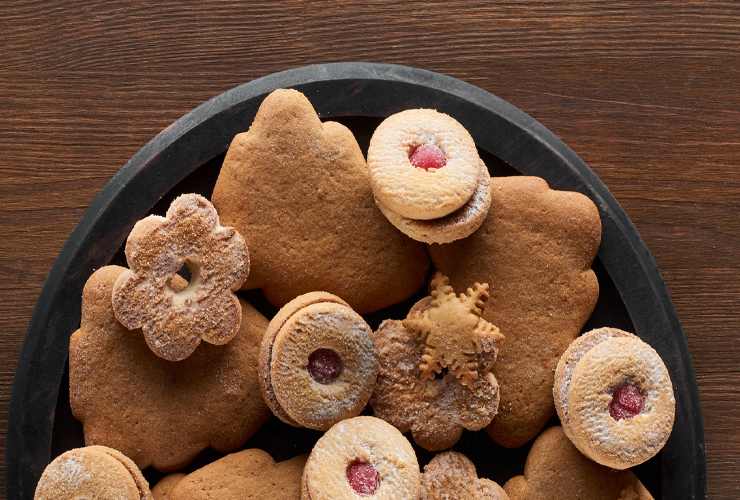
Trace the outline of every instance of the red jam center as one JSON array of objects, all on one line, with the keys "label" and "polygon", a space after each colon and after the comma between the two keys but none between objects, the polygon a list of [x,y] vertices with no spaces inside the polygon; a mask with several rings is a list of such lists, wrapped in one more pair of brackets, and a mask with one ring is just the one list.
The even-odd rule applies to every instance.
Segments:
[{"label": "red jam center", "polygon": [[321,348],[310,354],[308,362],[308,371],[312,378],[319,383],[324,384],[329,384],[338,378],[342,371],[343,365],[341,358],[336,352],[330,349]]},{"label": "red jam center", "polygon": [[359,495],[372,495],[378,488],[380,481],[379,473],[374,466],[366,462],[358,461],[354,461],[348,466],[346,471],[347,479],[352,489]]},{"label": "red jam center", "polygon": [[427,170],[441,168],[446,165],[446,157],[443,151],[435,145],[431,144],[424,144],[414,148],[409,155],[410,162],[413,166]]},{"label": "red jam center", "polygon": [[635,385],[627,383],[616,388],[613,394],[612,400],[609,405],[609,414],[616,420],[626,419],[631,418],[639,414],[643,409],[645,397]]}]

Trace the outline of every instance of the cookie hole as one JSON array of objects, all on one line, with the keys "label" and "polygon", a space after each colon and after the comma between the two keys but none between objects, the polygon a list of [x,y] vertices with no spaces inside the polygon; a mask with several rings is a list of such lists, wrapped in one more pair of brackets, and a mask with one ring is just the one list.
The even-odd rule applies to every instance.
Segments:
[{"label": "cookie hole", "polygon": [[446,164],[446,156],[440,148],[434,144],[424,144],[413,147],[409,150],[409,162],[415,167],[426,170],[443,168]]},{"label": "cookie hole", "polygon": [[360,460],[355,460],[348,465],[346,472],[347,480],[354,492],[362,496],[373,495],[378,488],[380,483],[380,475],[374,466],[367,462]]},{"label": "cookie hole", "polygon": [[632,418],[640,414],[644,406],[645,396],[638,386],[631,383],[623,383],[615,388],[612,395],[612,399],[609,405],[609,412],[612,418],[616,420],[627,419]]},{"label": "cookie hole", "polygon": [[333,350],[324,348],[320,348],[311,353],[308,360],[308,371],[311,377],[317,382],[321,384],[330,384],[338,378],[343,369],[343,363],[341,357]]},{"label": "cookie hole", "polygon": [[449,370],[447,367],[443,367],[439,372],[435,372],[434,375],[434,380],[441,380],[445,378],[449,372]]},{"label": "cookie hole", "polygon": [[175,274],[179,276],[185,280],[187,284],[184,288],[174,286],[174,276],[169,279],[167,285],[168,283],[169,288],[179,294],[185,293],[192,290],[197,284],[199,276],[199,265],[192,259],[186,258],[180,268]]}]

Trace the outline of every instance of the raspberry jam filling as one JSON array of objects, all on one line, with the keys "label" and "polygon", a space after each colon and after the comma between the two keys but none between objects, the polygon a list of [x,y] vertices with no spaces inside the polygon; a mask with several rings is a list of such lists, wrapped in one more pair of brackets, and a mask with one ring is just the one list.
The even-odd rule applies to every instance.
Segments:
[{"label": "raspberry jam filling", "polygon": [[338,378],[342,371],[343,365],[341,358],[336,352],[330,349],[320,348],[310,354],[308,361],[308,371],[311,377],[317,382],[323,384],[329,384]]},{"label": "raspberry jam filling", "polygon": [[372,495],[378,488],[380,481],[379,473],[374,466],[366,462],[356,460],[348,465],[346,472],[347,479],[352,489],[359,495]]},{"label": "raspberry jam filling", "polygon": [[446,157],[444,153],[440,148],[433,144],[423,144],[412,149],[409,155],[409,161],[414,167],[421,168],[425,170],[443,168],[446,164]]},{"label": "raspberry jam filling", "polygon": [[613,393],[612,400],[609,405],[609,413],[615,420],[628,419],[636,416],[642,411],[644,404],[645,398],[636,385],[626,383],[617,387]]}]

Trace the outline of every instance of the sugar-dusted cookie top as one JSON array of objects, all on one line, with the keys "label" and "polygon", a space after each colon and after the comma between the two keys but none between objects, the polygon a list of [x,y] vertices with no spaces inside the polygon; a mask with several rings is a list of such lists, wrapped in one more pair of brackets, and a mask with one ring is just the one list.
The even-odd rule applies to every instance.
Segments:
[{"label": "sugar-dusted cookie top", "polygon": [[[268,419],[269,411],[261,398],[257,372],[257,357],[262,336],[269,322],[249,304],[241,302],[241,313],[244,318],[239,334],[226,346],[203,344],[187,360],[170,362],[153,355],[140,332],[126,330],[114,317],[111,299],[113,284],[126,269],[116,266],[106,266],[97,271],[88,279],[83,292],[81,328],[71,336],[69,351],[70,404],[75,417],[83,423],[86,444],[101,444],[121,450],[142,468],[151,466],[164,471],[176,470],[190,462],[200,451],[209,446],[223,452],[235,451]],[[184,285],[184,280],[176,279],[173,284],[180,290]]]},{"label": "sugar-dusted cookie top", "polygon": [[580,453],[564,434],[561,427],[552,427],[543,432],[535,441],[528,455],[523,475],[512,478],[503,487],[511,500],[559,500],[563,499],[578,500],[653,500],[652,496],[631,471],[615,471],[591,461]]},{"label": "sugar-dusted cookie top", "polygon": [[262,288],[269,301],[280,307],[296,296],[315,290],[323,290],[340,296],[360,313],[370,312],[396,303],[408,297],[422,285],[428,266],[428,259],[422,245],[399,233],[383,216],[374,204],[367,166],[356,140],[347,127],[334,122],[322,123],[307,98],[295,90],[276,90],[263,101],[249,130],[234,137],[226,157],[212,197],[224,224],[233,226],[244,235],[249,246],[253,266],[245,287]]},{"label": "sugar-dusted cookie top", "polygon": [[479,230],[467,238],[450,244],[430,246],[430,253],[437,268],[449,276],[453,286],[458,288],[478,280],[495,284],[483,317],[496,324],[506,338],[493,371],[502,388],[499,414],[488,429],[495,441],[507,447],[518,447],[535,437],[554,412],[552,390],[554,370],[560,356],[578,334],[591,313],[598,297],[598,281],[590,267],[600,243],[601,225],[597,208],[590,199],[579,193],[551,190],[543,179],[532,177],[501,177],[492,179],[492,204],[487,218]]},{"label": "sugar-dusted cookie top", "polygon": [[452,451],[437,454],[425,467],[422,476],[422,493],[421,500],[509,500],[508,494],[494,481],[484,478],[478,478],[475,466],[464,454]]}]

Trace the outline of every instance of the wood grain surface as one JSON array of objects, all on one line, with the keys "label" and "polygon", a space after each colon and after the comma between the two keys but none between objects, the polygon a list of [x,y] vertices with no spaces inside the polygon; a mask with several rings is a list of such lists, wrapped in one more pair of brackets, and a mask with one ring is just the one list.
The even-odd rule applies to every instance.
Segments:
[{"label": "wood grain surface", "polygon": [[[16,361],[34,303],[57,253],[96,192],[136,150],[166,126],[203,101],[235,85],[283,69],[318,62],[360,60],[408,64],[446,73],[487,89],[528,112],[564,139],[602,178],[631,217],[659,263],[687,335],[697,372],[706,427],[710,499],[740,499],[740,278],[740,8],[737,2],[449,2],[221,2],[164,2],[152,3],[89,0],[58,2],[4,0],[0,12],[0,358],[0,449],[4,442],[8,404]],[[0,491],[5,491],[5,466],[0,467]]]}]

